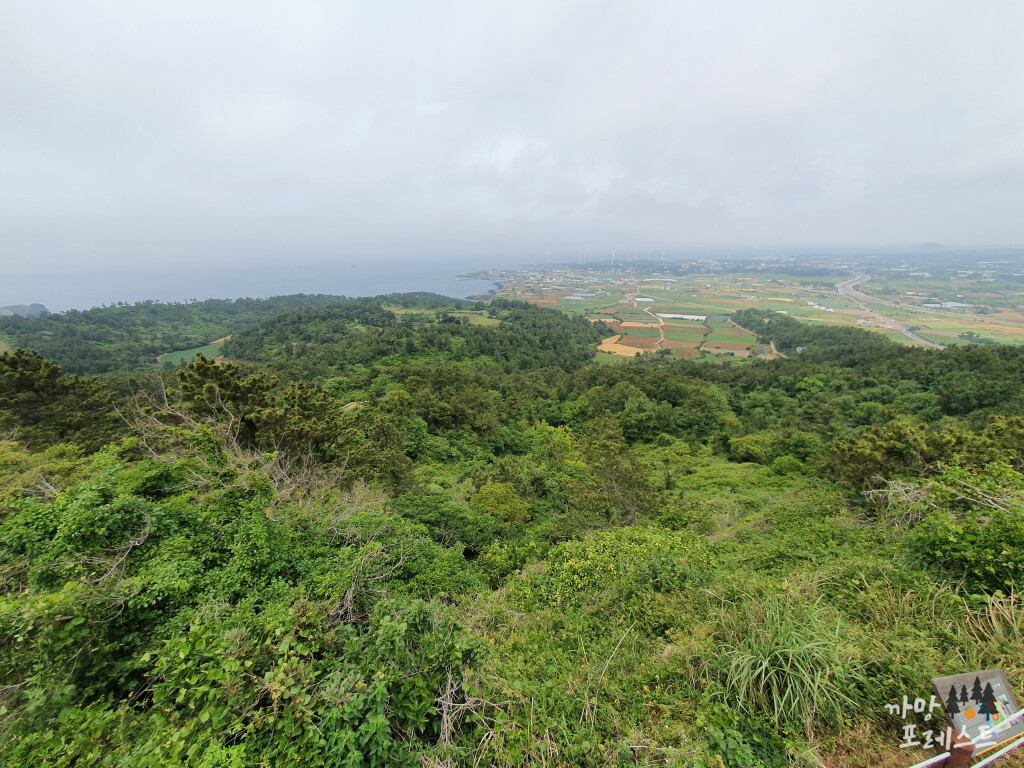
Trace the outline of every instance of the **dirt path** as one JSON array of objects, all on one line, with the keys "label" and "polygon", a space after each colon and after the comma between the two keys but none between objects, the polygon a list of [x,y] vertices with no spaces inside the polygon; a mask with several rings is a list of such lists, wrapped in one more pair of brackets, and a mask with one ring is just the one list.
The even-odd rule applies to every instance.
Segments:
[{"label": "dirt path", "polygon": [[756,339],[756,334],[735,322],[730,316],[728,320],[731,325],[736,328],[752,336]]},{"label": "dirt path", "polygon": [[[665,341],[664,328],[665,323],[664,319],[657,316],[648,308],[644,308],[643,311],[653,318],[658,323],[659,329],[659,339],[656,344],[656,349],[661,349],[664,341]],[[635,301],[634,306],[635,308]]]},{"label": "dirt path", "polygon": [[[770,341],[769,344],[771,351],[770,353],[765,353],[764,358],[767,359],[785,358],[786,356],[779,352],[775,346],[774,341]],[[749,334],[754,338],[755,344],[757,341],[757,335],[746,328],[736,323],[730,316],[729,322],[732,326]]]},{"label": "dirt path", "polygon": [[[765,359],[787,358],[786,356],[777,350],[774,341],[770,341],[769,344],[771,352],[764,355]],[[733,321],[730,316],[729,320],[730,324],[739,329],[753,336],[756,342],[757,335],[752,332],[748,329]]]}]

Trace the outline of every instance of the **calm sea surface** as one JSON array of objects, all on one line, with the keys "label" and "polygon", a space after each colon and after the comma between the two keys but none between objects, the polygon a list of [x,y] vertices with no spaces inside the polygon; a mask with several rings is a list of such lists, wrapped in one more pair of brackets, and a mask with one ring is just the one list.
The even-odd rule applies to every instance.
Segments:
[{"label": "calm sea surface", "polygon": [[458,273],[503,264],[487,264],[462,260],[457,262],[382,263],[378,264],[285,265],[221,268],[182,267],[173,271],[66,272],[44,275],[7,275],[0,285],[0,305],[41,303],[53,312],[144,300],[173,302],[212,298],[262,297],[300,293],[341,295],[352,297],[402,292],[426,291],[457,298],[486,293],[495,287],[490,281],[459,279]]}]

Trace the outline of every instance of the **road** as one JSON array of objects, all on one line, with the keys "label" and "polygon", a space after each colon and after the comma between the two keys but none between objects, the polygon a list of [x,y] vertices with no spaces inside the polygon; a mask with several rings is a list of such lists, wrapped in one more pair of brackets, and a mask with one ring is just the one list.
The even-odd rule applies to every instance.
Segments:
[{"label": "road", "polygon": [[[660,337],[656,344],[656,348],[661,349],[665,340],[664,329],[665,324],[664,319],[658,317],[647,308],[644,308],[644,312],[651,316],[658,324]],[[636,303],[634,300],[634,307],[636,307]]]},{"label": "road", "polygon": [[944,349],[943,345],[925,339],[909,330],[902,324],[881,314],[869,306],[868,301],[877,301],[856,290],[856,286],[869,280],[869,276],[865,274],[860,274],[848,280],[838,283],[836,287],[839,293],[854,302],[862,310],[866,312],[889,328],[899,332],[916,342],[925,346],[940,349]]}]

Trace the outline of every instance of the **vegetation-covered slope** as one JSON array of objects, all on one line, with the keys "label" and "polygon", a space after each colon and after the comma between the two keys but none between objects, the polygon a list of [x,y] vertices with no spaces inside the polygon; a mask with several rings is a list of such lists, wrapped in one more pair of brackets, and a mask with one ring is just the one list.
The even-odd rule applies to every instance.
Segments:
[{"label": "vegetation-covered slope", "polygon": [[587,363],[596,343],[591,325],[513,302],[482,306],[413,295],[297,310],[237,333],[224,351],[239,364],[202,360],[127,399],[101,383],[64,374],[36,355],[0,355],[0,666],[0,762],[13,765],[452,765],[905,766],[925,752],[900,748],[905,722],[886,713],[885,703],[929,695],[932,675],[999,666],[1018,687],[1024,678],[1020,584],[1024,574],[1024,425],[1019,385],[1024,349],[992,347],[939,351],[905,349],[863,332],[828,333],[767,324],[764,337],[807,351],[786,359],[721,367],[655,358],[600,368]]},{"label": "vegetation-covered slope", "polygon": [[0,315],[0,337],[5,337],[13,347],[36,351],[60,365],[70,373],[93,374],[141,370],[151,366],[159,354],[198,347],[269,317],[295,308],[321,306],[338,301],[344,297],[300,294],[262,299],[210,300],[170,304],[149,301],[54,314]]},{"label": "vegetation-covered slope", "polygon": [[393,365],[401,363],[493,362],[506,372],[558,367],[568,372],[588,362],[603,334],[584,318],[571,318],[521,302],[496,300],[485,309],[470,302],[457,302],[432,294],[409,294],[398,296],[359,299],[327,307],[287,313],[234,336],[224,350],[228,357],[263,363],[290,376],[332,375],[358,365]]}]

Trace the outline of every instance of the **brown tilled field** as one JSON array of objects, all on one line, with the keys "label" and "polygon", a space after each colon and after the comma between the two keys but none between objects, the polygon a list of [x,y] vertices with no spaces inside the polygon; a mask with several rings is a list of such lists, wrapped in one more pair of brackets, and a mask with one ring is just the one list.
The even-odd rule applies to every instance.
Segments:
[{"label": "brown tilled field", "polygon": [[657,348],[658,339],[651,337],[625,336],[620,339],[619,344],[626,346],[648,350],[652,350]]},{"label": "brown tilled field", "polygon": [[621,327],[627,329],[631,328],[640,329],[655,329],[659,328],[659,323],[649,323],[628,321],[621,323]]},{"label": "brown tilled field", "polygon": [[694,359],[700,356],[699,344],[695,342],[686,342],[669,340],[665,340],[662,344],[662,348],[670,350],[674,356],[686,359]]},{"label": "brown tilled field", "polygon": [[724,354],[731,353],[738,357],[749,357],[751,353],[747,345],[735,344],[725,342],[721,343],[705,343],[701,350],[714,354]]},{"label": "brown tilled field", "polygon": [[701,354],[695,345],[684,348],[671,348],[670,350],[673,356],[682,359],[695,359],[699,358]]},{"label": "brown tilled field", "polygon": [[616,335],[602,341],[598,348],[600,351],[607,352],[623,356],[632,357],[636,355],[639,350],[635,347],[628,346],[618,343],[620,336]]}]

